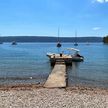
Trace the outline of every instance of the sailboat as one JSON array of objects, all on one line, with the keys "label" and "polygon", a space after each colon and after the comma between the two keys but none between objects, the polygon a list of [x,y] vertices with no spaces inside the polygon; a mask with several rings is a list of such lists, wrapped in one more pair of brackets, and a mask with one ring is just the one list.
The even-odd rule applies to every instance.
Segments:
[{"label": "sailboat", "polygon": [[17,45],[16,41],[13,41],[11,45]]},{"label": "sailboat", "polygon": [[58,40],[57,47],[60,48],[62,46],[59,39],[59,27],[58,30]]},{"label": "sailboat", "polygon": [[[3,44],[2,40],[0,39],[0,44]],[[1,35],[0,35],[1,36]],[[1,38],[1,37],[0,37]]]},{"label": "sailboat", "polygon": [[75,41],[74,46],[78,46],[77,39],[77,31],[75,31]]},{"label": "sailboat", "polygon": [[[59,53],[61,52],[59,51],[61,46],[63,45],[60,43],[59,36],[59,28],[58,31],[58,41],[57,45],[58,49],[58,53],[48,53],[46,54],[48,57],[52,66],[56,64],[54,63],[65,63],[67,65],[72,65],[72,62],[80,62],[84,60],[84,57],[79,54],[79,50],[74,48],[66,48],[66,50],[69,50],[69,54],[65,54],[63,49],[63,51],[60,51],[63,53]],[[74,53],[72,52],[72,54],[70,54],[70,50],[71,51],[74,51]]]}]

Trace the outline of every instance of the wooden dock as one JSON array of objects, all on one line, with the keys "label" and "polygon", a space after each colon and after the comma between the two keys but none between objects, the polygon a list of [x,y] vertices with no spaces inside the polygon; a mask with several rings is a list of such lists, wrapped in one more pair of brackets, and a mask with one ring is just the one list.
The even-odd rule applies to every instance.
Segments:
[{"label": "wooden dock", "polygon": [[63,62],[67,65],[72,65],[72,56],[71,55],[67,55],[63,54],[62,55],[58,54],[53,54],[48,56],[50,60],[50,62],[52,66],[56,64],[57,62],[61,63],[59,62]]},{"label": "wooden dock", "polygon": [[57,88],[55,87],[59,88],[57,87],[63,88],[61,87],[66,87],[66,66],[64,62],[62,61],[63,62],[58,61],[60,62],[57,61],[53,69],[46,82],[44,85],[44,87],[51,88]]}]

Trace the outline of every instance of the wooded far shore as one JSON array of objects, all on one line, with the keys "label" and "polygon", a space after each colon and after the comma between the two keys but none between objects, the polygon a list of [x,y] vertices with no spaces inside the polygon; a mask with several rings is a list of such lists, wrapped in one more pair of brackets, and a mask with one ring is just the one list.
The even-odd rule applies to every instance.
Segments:
[{"label": "wooded far shore", "polygon": [[[0,42],[10,42],[14,41],[19,42],[57,42],[58,41],[58,37],[50,36],[4,36],[0,37]],[[103,37],[76,37],[78,38],[74,37],[59,37],[59,41],[62,42],[77,42],[75,41],[80,42],[103,42]]]}]

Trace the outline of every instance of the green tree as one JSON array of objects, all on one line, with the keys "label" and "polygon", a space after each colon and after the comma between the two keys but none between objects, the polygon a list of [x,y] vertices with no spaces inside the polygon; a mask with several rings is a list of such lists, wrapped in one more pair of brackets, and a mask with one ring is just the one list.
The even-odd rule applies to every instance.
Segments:
[{"label": "green tree", "polygon": [[104,37],[103,36],[103,41],[104,43],[108,43],[108,35]]}]

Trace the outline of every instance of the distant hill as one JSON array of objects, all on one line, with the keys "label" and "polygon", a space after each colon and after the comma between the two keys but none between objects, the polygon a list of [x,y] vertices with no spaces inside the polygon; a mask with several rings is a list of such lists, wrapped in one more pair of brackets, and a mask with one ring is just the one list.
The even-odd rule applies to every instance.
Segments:
[{"label": "distant hill", "polygon": [[[41,36],[3,36],[5,37],[0,37],[0,42],[10,42],[14,41],[19,42],[57,42],[57,39],[59,38],[55,37]],[[103,40],[103,38],[101,37],[77,37],[77,42],[102,42]],[[60,37],[60,41],[63,42],[75,42],[76,38],[74,37]]]}]

